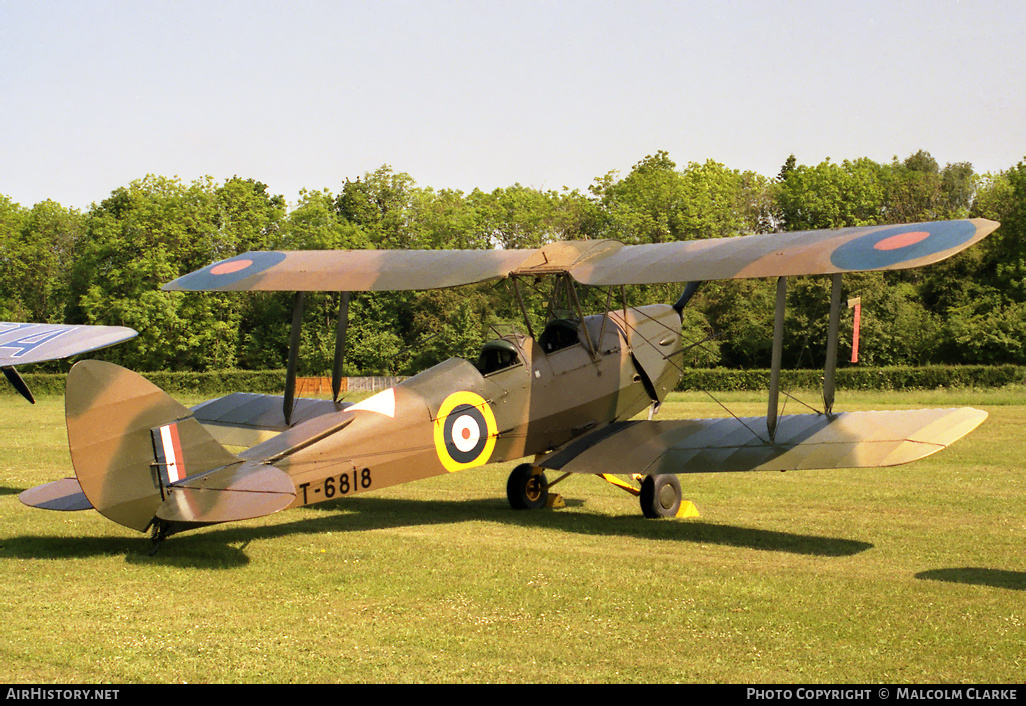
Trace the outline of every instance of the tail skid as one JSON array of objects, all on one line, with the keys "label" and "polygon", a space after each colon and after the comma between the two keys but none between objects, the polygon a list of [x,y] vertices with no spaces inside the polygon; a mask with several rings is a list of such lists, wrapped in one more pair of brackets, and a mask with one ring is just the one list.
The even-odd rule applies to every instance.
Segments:
[{"label": "tail skid", "polygon": [[66,413],[69,443],[76,477],[24,491],[20,499],[28,505],[53,509],[84,509],[90,505],[108,519],[142,532],[154,526],[161,538],[181,529],[263,516],[286,508],[296,496],[291,478],[273,466],[239,458],[220,445],[192,415],[190,411],[140,375],[112,364],[96,361],[77,362],[69,374],[66,389]]}]

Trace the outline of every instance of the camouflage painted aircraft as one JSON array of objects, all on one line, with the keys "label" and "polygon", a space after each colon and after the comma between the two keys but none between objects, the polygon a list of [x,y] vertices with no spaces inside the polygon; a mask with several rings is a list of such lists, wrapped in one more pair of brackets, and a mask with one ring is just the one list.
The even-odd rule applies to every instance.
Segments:
[{"label": "camouflage painted aircraft", "polygon": [[[282,397],[236,393],[189,410],[138,375],[114,365],[88,360],[75,365],[68,376],[66,398],[68,437],[76,476],[25,491],[20,497],[27,505],[62,510],[94,508],[113,521],[152,535],[155,544],[181,530],[259,516],[497,462],[525,459],[508,477],[507,496],[514,509],[540,508],[559,499],[550,489],[571,473],[597,474],[639,497],[646,517],[676,516],[681,506],[680,473],[889,466],[914,461],[947,446],[979,425],[987,413],[974,409],[836,413],[832,410],[842,275],[849,272],[906,269],[938,262],[981,240],[999,224],[979,219],[803,232],[630,246],[612,241],[557,242],[534,250],[249,252],[211,265],[164,285],[167,291],[296,291],[286,391]],[[442,288],[508,278],[523,309],[520,285],[546,276],[554,281],[550,319],[536,337],[525,311],[526,330],[485,343],[476,362],[453,358],[356,404],[337,403],[347,314],[340,315],[333,382],[336,400],[294,400],[295,370],[304,290],[349,292]],[[681,339],[681,313],[701,281],[755,277],[778,277],[769,401],[766,417],[656,421],[650,417],[680,380],[684,345]],[[786,278],[793,275],[829,275],[833,279],[823,413],[777,416]],[[678,302],[629,308],[622,288],[627,284],[688,282]],[[607,288],[605,312],[587,317],[581,309],[576,285]],[[634,419],[649,407],[649,420]],[[223,445],[247,447],[234,454]],[[550,483],[545,472],[562,474]]]},{"label": "camouflage painted aircraft", "polygon": [[138,333],[127,327],[0,322],[0,367],[9,381],[30,403],[34,403],[34,398],[24,380],[14,366],[58,360],[104,348],[131,339]]}]

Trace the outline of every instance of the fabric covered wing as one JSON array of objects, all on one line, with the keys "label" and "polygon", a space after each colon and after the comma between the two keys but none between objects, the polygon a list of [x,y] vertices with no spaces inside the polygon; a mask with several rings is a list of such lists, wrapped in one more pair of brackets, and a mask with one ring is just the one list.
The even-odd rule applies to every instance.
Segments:
[{"label": "fabric covered wing", "polygon": [[583,473],[643,474],[802,470],[891,466],[918,460],[947,446],[979,426],[988,413],[971,408],[914,410],[849,412],[830,416],[816,414],[780,416],[774,440],[770,442],[765,417],[626,422],[610,425],[574,442],[537,463],[544,468]]},{"label": "fabric covered wing", "polygon": [[92,505],[83,492],[76,478],[69,477],[28,489],[19,494],[19,500],[26,505],[39,508],[60,511],[76,511],[92,509]]},{"label": "fabric covered wing", "polygon": [[0,366],[21,365],[61,359],[107,347],[130,339],[138,335],[136,331],[127,327],[0,322]]},{"label": "fabric covered wing", "polygon": [[181,277],[162,287],[167,291],[399,291],[453,287],[504,277],[532,254],[532,250],[355,250],[351,251],[301,251],[249,252],[214,264]]},{"label": "fabric covered wing", "polygon": [[861,271],[909,269],[938,262],[974,244],[997,228],[1000,224],[984,219],[792,232],[632,246],[576,264],[571,273],[577,281],[590,285],[615,285],[829,274]]},{"label": "fabric covered wing", "polygon": [[806,231],[626,246],[613,240],[555,242],[534,250],[397,250],[249,252],[214,264],[181,277],[162,287],[168,291],[396,291],[452,287],[516,275],[524,276],[566,272],[583,284],[601,286],[839,273],[861,271],[906,269],[936,263],[975,243],[997,228],[999,223],[982,219]]}]

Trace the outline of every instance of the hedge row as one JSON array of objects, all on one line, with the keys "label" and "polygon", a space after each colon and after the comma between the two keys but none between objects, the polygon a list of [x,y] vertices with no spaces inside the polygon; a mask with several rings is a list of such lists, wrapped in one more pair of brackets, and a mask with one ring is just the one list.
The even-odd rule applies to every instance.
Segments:
[{"label": "hedge row", "polygon": [[[1013,384],[1026,384],[1026,367],[1013,365],[981,366],[948,366],[864,368],[852,367],[837,370],[837,388],[843,390],[916,390],[946,388],[998,388]],[[218,371],[202,373],[176,372],[145,373],[145,377],[172,395],[216,396],[238,391],[280,394],[284,388],[285,371]],[[740,391],[768,389],[770,370],[687,369],[677,390]],[[63,395],[65,375],[37,373],[22,375],[35,395]],[[822,385],[823,370],[791,370],[782,372],[782,386],[786,389],[815,389]],[[12,386],[0,383],[0,394],[16,394]]]},{"label": "hedge row", "polygon": [[[918,390],[948,388],[999,388],[1007,385],[1026,383],[1026,367],[1013,365],[987,366],[971,366],[881,367],[853,367],[837,369],[836,388],[843,390]],[[770,370],[688,369],[677,390],[700,390],[719,391],[742,390],[765,390],[769,386]],[[781,385],[786,389],[814,389],[822,386],[823,370],[782,370]]]},{"label": "hedge row", "polygon": [[[217,396],[239,391],[274,394],[281,394],[285,384],[285,370],[279,371],[231,371],[191,372],[163,372],[143,373],[143,376],[171,395],[184,395]],[[44,373],[30,374],[21,374],[34,396],[64,394],[65,375]],[[0,393],[17,394],[11,385],[1,384]]]}]

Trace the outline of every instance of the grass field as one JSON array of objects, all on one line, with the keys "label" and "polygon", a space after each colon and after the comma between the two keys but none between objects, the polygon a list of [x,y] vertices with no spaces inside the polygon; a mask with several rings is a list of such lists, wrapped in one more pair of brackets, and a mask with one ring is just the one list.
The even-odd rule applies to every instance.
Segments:
[{"label": "grass field", "polygon": [[[1026,389],[908,393],[840,393],[837,407],[847,409],[974,405],[991,412],[985,424],[947,450],[912,465],[888,469],[682,476],[685,494],[701,511],[699,519],[643,520],[635,498],[592,477],[574,477],[558,486],[567,508],[520,513],[509,509],[503,491],[511,464],[470,471],[238,524],[213,527],[172,537],[153,558],[147,537],[106,521],[94,512],[54,513],[24,507],[16,497],[23,489],[70,474],[61,398],[47,397],[32,407],[16,396],[0,396],[0,609],[0,679],[6,682],[114,683],[235,682],[800,682],[1021,683],[1026,667]],[[722,416],[723,409],[703,394],[675,394],[659,416]],[[725,402],[738,414],[762,414],[760,395],[733,394]]]}]

